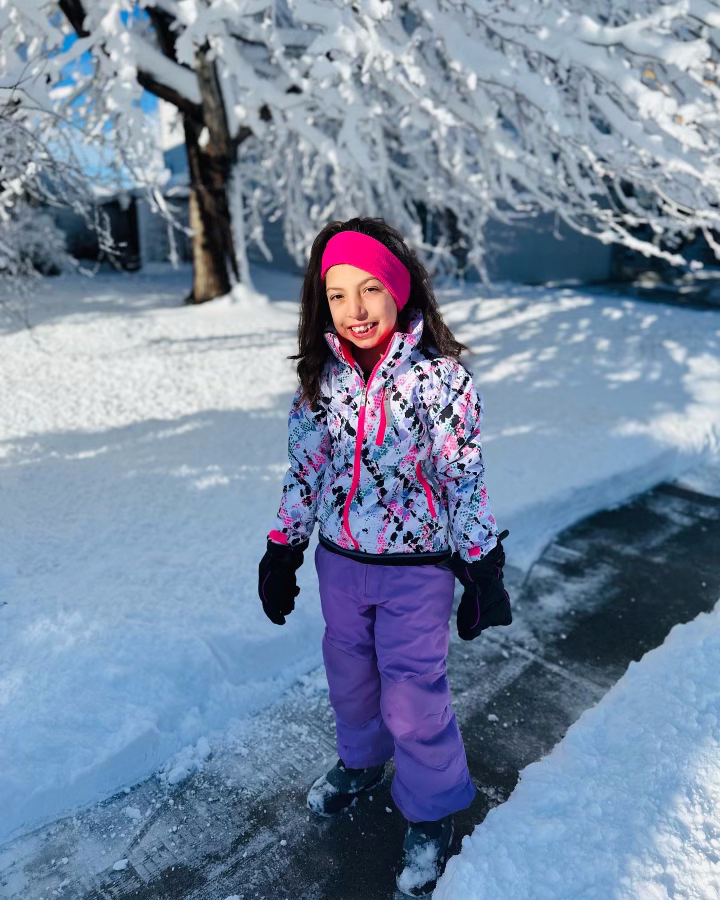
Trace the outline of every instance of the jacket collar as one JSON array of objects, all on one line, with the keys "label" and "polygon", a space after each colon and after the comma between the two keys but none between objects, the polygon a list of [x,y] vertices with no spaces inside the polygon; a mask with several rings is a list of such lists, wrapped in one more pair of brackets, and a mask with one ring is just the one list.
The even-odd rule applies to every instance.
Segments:
[{"label": "jacket collar", "polygon": [[[385,355],[382,367],[382,378],[393,368],[408,357],[413,349],[419,344],[423,332],[424,320],[421,310],[412,309],[406,330],[395,332]],[[350,342],[338,335],[334,325],[330,323],[325,330],[324,336],[331,350],[341,363],[345,363],[353,367],[355,365]]]}]

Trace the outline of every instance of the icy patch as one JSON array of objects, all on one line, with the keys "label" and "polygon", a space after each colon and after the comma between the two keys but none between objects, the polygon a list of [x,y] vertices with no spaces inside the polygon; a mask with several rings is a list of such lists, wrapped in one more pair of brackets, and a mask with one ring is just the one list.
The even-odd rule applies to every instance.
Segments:
[{"label": "icy patch", "polygon": [[126,858],[117,861],[113,864],[112,868],[116,871],[123,871],[127,869],[130,861]]}]

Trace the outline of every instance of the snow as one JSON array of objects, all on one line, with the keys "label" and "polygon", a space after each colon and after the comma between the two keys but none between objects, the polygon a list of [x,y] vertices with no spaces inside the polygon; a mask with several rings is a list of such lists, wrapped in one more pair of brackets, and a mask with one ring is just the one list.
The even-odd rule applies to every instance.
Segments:
[{"label": "snow", "polygon": [[433,840],[414,847],[408,855],[405,866],[397,879],[397,885],[403,893],[408,894],[412,891],[416,891],[438,876],[437,858],[439,847],[439,841]]},{"label": "snow", "polygon": [[720,669],[720,600],[711,613],[702,613],[692,622],[674,627],[663,644],[635,662],[596,706],[584,712],[550,754],[522,770],[519,783],[506,803],[492,809],[470,837],[465,837],[460,855],[451,859],[433,895],[434,900],[557,900],[568,898],[672,898],[687,900],[716,900],[720,895],[720,766],[720,690],[717,674]]},{"label": "snow", "polygon": [[711,496],[720,498],[720,467],[710,466],[691,471],[682,476],[678,481],[680,485],[688,489]]},{"label": "snow", "polygon": [[337,791],[330,783],[324,774],[313,783],[308,795],[307,800],[307,804],[310,809],[318,815],[328,815],[324,811],[327,800]]},{"label": "snow", "polygon": [[[715,5],[704,0],[678,3],[615,3],[609,16],[606,3],[526,2],[450,4],[427,0],[403,3],[294,0],[277,11],[274,0],[208,3],[204,0],[161,0],[158,7],[173,38],[173,60],[161,52],[164,38],[130,0],[94,0],[82,23],[40,0],[0,4],[0,83],[20,109],[0,125],[0,158],[4,174],[0,213],[28,191],[44,194],[58,181],[64,202],[72,182],[74,204],[90,212],[94,206],[81,156],[58,138],[56,123],[71,120],[78,138],[103,165],[124,186],[168,187],[155,122],[145,114],[141,83],[170,98],[202,128],[201,145],[209,132],[220,145],[240,147],[226,186],[237,260],[244,269],[248,244],[264,247],[265,224],[283,219],[287,250],[300,265],[322,224],[377,207],[421,250],[434,270],[456,270],[451,252],[455,229],[467,237],[470,264],[488,278],[487,255],[504,251],[485,239],[488,220],[510,223],[552,210],[558,221],[605,244],[616,242],[676,265],[689,263],[673,248],[698,230],[718,257],[720,170],[717,163],[718,116]],[[413,211],[420,202],[435,216],[436,240],[429,244]],[[16,262],[23,242],[6,241]],[[605,203],[608,181],[614,182],[618,196]],[[633,196],[625,196],[619,183],[633,183]],[[635,226],[642,221],[651,226],[643,238]],[[209,66],[218,78],[208,81]]]},{"label": "snow", "polygon": [[149,42],[135,33],[131,33],[130,38],[132,50],[137,63],[138,69],[147,73],[156,81],[177,95],[181,96],[191,103],[202,105],[202,96],[196,74],[190,69],[173,61],[163,54]]},{"label": "snow", "polygon": [[201,736],[195,744],[185,747],[171,758],[165,765],[160,774],[160,779],[169,785],[177,784],[196,771],[202,771],[203,764],[211,756],[211,749],[207,737]]},{"label": "snow", "polygon": [[[154,273],[49,279],[28,307],[32,330],[7,322],[0,333],[0,405],[0,474],[3,513],[0,522],[0,621],[5,642],[0,665],[0,842],[157,774],[171,783],[204,766],[222,732],[273,702],[297,679],[321,665],[321,620],[311,546],[299,574],[301,594],[286,627],[278,628],[263,617],[256,594],[256,573],[286,467],[286,420],[295,382],[290,355],[295,349],[300,278],[258,269],[252,273],[258,294],[247,291],[197,309],[179,305],[191,276],[158,268]],[[720,315],[651,305],[583,290],[505,287],[494,290],[446,287],[437,291],[447,322],[475,351],[469,362],[484,398],[487,483],[498,523],[511,531],[505,547],[509,566],[524,571],[556,532],[580,517],[717,457],[720,431]]]}]

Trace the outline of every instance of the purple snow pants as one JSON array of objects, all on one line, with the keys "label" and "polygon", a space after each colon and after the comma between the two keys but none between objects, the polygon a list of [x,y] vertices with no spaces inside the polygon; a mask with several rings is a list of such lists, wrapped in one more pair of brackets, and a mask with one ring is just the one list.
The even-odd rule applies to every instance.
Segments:
[{"label": "purple snow pants", "polygon": [[403,566],[367,564],[342,556],[318,545],[315,555],[324,620],[323,655],[336,722],[338,754],[348,768],[366,768],[395,758],[395,776],[390,790],[398,809],[411,822],[435,820],[469,806],[476,792],[469,775],[463,744],[450,700],[446,665],[455,576],[448,570],[431,565]]}]

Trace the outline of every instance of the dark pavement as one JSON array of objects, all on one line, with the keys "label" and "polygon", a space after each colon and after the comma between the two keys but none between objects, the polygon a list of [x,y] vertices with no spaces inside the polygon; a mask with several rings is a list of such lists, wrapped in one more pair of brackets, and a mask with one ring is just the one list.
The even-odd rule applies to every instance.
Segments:
[{"label": "dark pavement", "polygon": [[[405,824],[389,797],[389,776],[380,790],[362,797],[355,808],[332,821],[311,819],[303,801],[311,781],[335,761],[332,718],[325,693],[309,679],[292,690],[273,710],[256,718],[250,746],[216,759],[207,770],[171,790],[152,780],[123,798],[111,800],[84,818],[38,834],[33,849],[0,879],[0,897],[27,900],[56,896],[86,900],[133,897],[157,900],[224,900],[235,895],[246,900],[384,900],[395,897],[394,876]],[[516,617],[511,627],[492,629],[470,644],[452,640],[449,667],[454,702],[478,794],[471,808],[457,815],[455,844],[513,791],[520,770],[549,752],[583,711],[594,705],[623,674],[629,663],[663,642],[672,627],[712,608],[720,595],[720,501],[667,483],[621,507],[592,516],[564,532],[547,547],[522,584],[508,573]],[[111,834],[120,807],[128,804],[156,810],[119,850],[114,844],[111,859],[121,854],[130,861],[124,872],[101,866],[82,847]],[[70,857],[69,870],[75,873],[54,896],[58,880],[51,858]],[[264,788],[258,778],[248,778],[249,771],[268,775]],[[26,888],[18,894],[10,889],[23,881]]]}]

